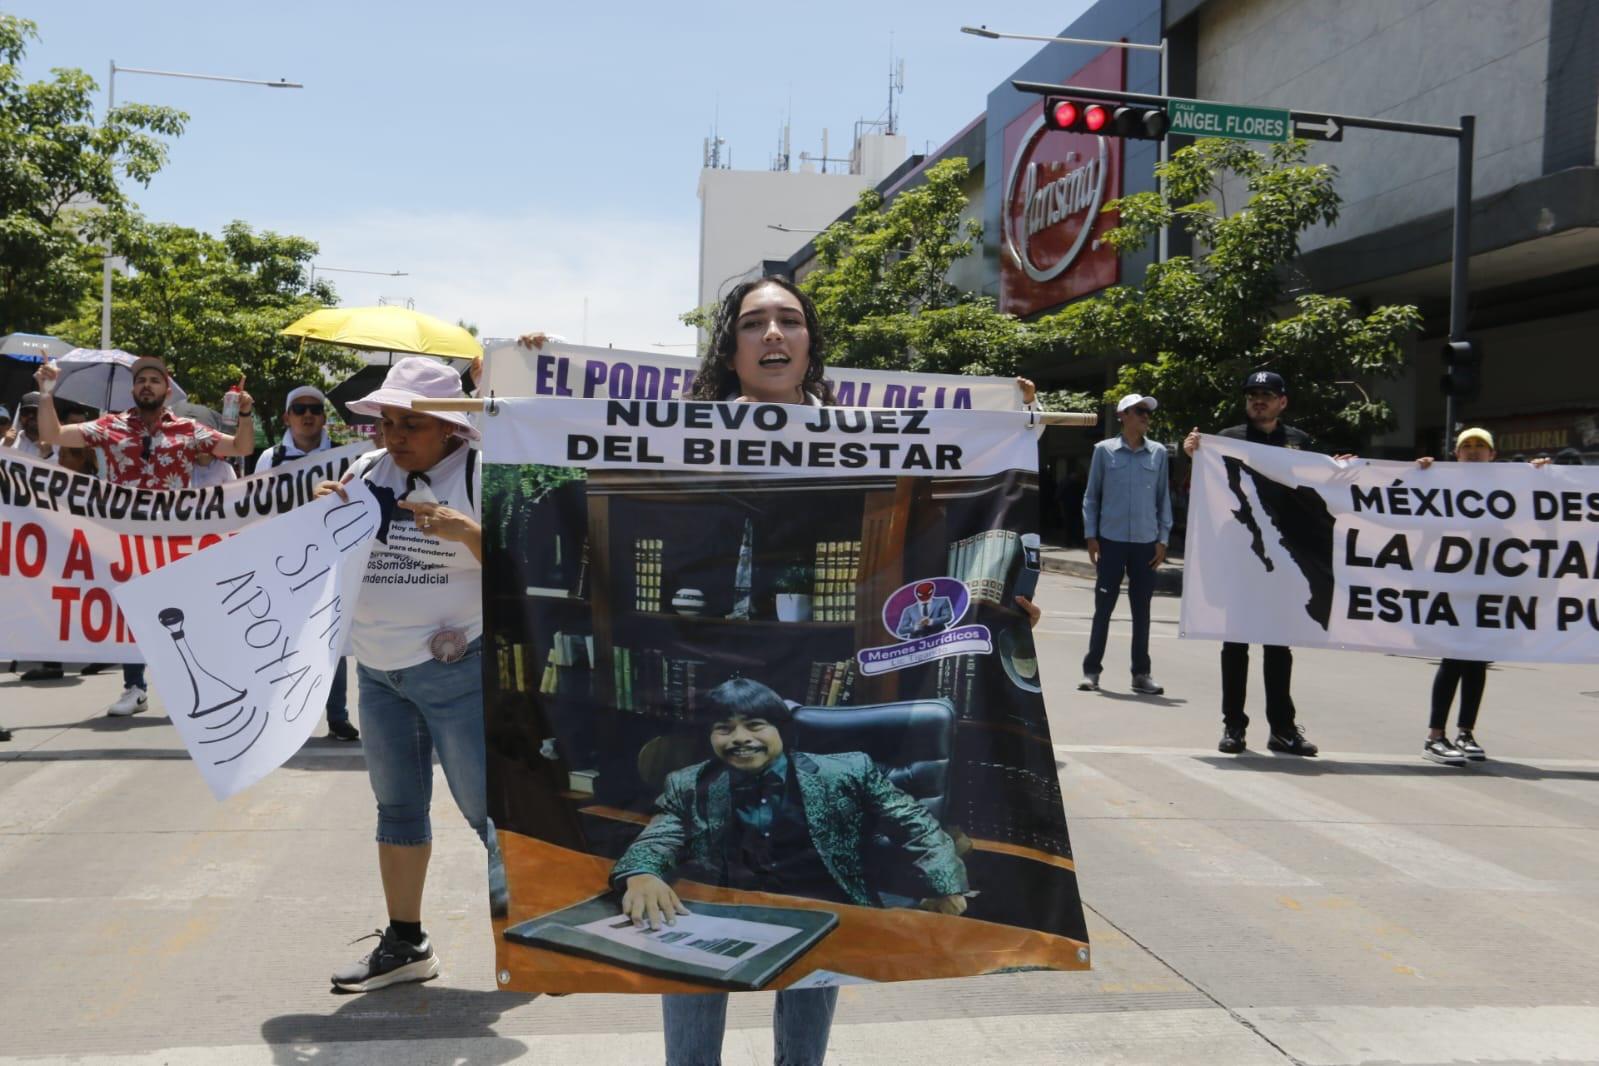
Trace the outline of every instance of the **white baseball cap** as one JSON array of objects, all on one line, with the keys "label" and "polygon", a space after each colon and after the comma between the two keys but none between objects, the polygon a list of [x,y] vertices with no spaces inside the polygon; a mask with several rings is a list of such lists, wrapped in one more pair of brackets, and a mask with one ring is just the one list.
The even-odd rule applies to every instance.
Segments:
[{"label": "white baseball cap", "polygon": [[327,407],[328,401],[322,391],[313,386],[303,385],[291,390],[287,395],[285,401],[285,414],[290,408],[297,400],[313,399]]},{"label": "white baseball cap", "polygon": [[1143,405],[1152,411],[1158,407],[1158,403],[1154,397],[1134,393],[1125,396],[1118,402],[1117,409],[1118,414],[1122,413],[1135,406]]}]

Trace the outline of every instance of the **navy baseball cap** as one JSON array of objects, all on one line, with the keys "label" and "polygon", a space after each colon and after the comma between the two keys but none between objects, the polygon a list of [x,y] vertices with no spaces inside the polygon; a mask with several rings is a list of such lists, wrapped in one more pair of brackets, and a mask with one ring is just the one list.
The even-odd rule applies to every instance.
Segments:
[{"label": "navy baseball cap", "polygon": [[41,394],[37,391],[32,391],[23,395],[18,405],[19,416],[23,410],[30,408],[36,408],[40,405],[41,399]]},{"label": "navy baseball cap", "polygon": [[1251,390],[1260,389],[1270,391],[1280,395],[1286,395],[1288,391],[1284,378],[1278,373],[1265,370],[1257,370],[1248,375],[1243,384],[1243,391],[1247,392]]}]

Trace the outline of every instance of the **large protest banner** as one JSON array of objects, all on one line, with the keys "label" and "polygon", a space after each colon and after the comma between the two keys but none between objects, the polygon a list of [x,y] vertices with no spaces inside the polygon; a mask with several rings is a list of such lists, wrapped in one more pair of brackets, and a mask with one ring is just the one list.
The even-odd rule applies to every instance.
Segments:
[{"label": "large protest banner", "polygon": [[74,662],[142,662],[133,633],[113,604],[113,589],[133,578],[215,544],[255,521],[287,512],[309,500],[318,481],[338,478],[368,445],[354,444],[291,461],[264,473],[212,487],[176,490],[133,489],[10,452],[0,452],[0,647],[8,658]]},{"label": "large protest banner", "polygon": [[[536,350],[521,347],[514,341],[485,341],[487,375],[480,390],[483,395],[530,397],[534,396],[660,400],[688,399],[698,366],[697,358],[548,342]],[[842,406],[1013,410],[1021,406],[1020,390],[1013,378],[880,371],[833,367],[826,374]]]},{"label": "large protest banner", "polygon": [[[495,919],[500,987],[528,991],[660,992],[794,987],[1088,967],[1087,939],[1031,630],[1013,598],[1037,581],[1036,437],[1022,411],[812,409],[780,405],[524,399],[499,402],[484,419],[485,664],[489,805],[508,871],[509,915]],[[620,912],[624,891],[670,884],[691,913],[655,929],[636,930]]]},{"label": "large protest banner", "polygon": [[251,785],[298,751],[320,720],[334,671],[343,657],[356,601],[382,517],[376,500],[364,480],[349,484],[344,498],[331,494],[269,522],[258,523],[208,550],[181,559],[119,587],[114,594],[122,615],[148,660],[150,678],[204,780],[220,801]]},{"label": "large protest banner", "polygon": [[1357,460],[1344,465],[1324,456],[1206,436],[1194,456],[1181,627],[1182,636],[1267,644],[1332,647],[1492,661],[1595,662],[1599,650],[1599,469],[1512,463],[1438,463],[1425,470],[1412,463]]}]

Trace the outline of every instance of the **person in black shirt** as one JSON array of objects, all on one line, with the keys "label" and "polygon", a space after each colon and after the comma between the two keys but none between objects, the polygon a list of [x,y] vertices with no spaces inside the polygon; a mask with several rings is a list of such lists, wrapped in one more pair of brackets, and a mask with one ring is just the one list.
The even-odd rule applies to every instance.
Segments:
[{"label": "person in black shirt", "polygon": [[[1308,451],[1318,450],[1309,434],[1280,420],[1288,404],[1288,388],[1281,374],[1259,369],[1246,378],[1243,389],[1248,422],[1221,430],[1219,436],[1255,443]],[[1287,646],[1267,646],[1263,647],[1267,718],[1270,729],[1268,748],[1272,751],[1301,756],[1316,756],[1319,748],[1308,740],[1296,722],[1296,713],[1291,694],[1292,652]],[[1240,642],[1224,642],[1221,653],[1223,735],[1217,747],[1221,753],[1240,754],[1246,747],[1245,737],[1249,719],[1244,712],[1250,647]],[[1200,445],[1200,430],[1195,426],[1184,441],[1184,451],[1191,457]]]}]

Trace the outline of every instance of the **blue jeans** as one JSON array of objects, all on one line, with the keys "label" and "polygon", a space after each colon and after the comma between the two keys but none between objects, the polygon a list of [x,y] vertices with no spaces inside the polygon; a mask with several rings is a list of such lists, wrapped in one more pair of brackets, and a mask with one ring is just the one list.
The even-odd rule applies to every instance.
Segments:
[{"label": "blue jeans", "polygon": [[1123,575],[1127,575],[1129,603],[1132,619],[1131,674],[1138,675],[1151,673],[1149,649],[1150,608],[1155,582],[1155,571],[1150,565],[1154,558],[1156,544],[1113,541],[1101,538],[1095,589],[1095,611],[1091,629],[1090,646],[1083,662],[1083,674],[1101,674],[1111,616],[1119,598]]},{"label": "blue jeans", "polygon": [[131,687],[146,688],[145,673],[145,663],[132,663],[122,665],[124,688]]},{"label": "blue jeans", "polygon": [[325,707],[327,721],[330,726],[336,723],[349,721],[347,697],[348,685],[348,658],[340,657],[330,684],[329,692]]},{"label": "blue jeans", "polygon": [[[728,993],[662,995],[667,1066],[720,1066],[728,1000]],[[777,992],[773,1023],[776,1066],[822,1066],[838,995],[837,987]]]},{"label": "blue jeans", "polygon": [[377,840],[381,845],[420,846],[431,842],[430,807],[433,781],[432,760],[435,749],[458,808],[487,846],[490,840],[487,806],[481,639],[472,642],[462,660],[447,664],[432,660],[390,672],[357,665],[364,755],[378,810]]}]

